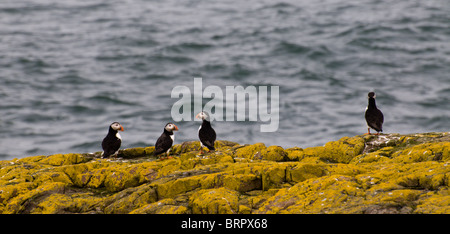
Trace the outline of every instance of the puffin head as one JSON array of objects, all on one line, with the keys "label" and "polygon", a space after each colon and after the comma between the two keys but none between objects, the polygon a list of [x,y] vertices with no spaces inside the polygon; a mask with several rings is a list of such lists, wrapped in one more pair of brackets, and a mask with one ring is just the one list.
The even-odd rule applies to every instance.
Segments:
[{"label": "puffin head", "polygon": [[165,126],[165,130],[169,132],[176,131],[178,131],[178,128],[175,124],[171,123],[167,123]]},{"label": "puffin head", "polygon": [[110,129],[111,128],[116,131],[124,131],[124,130],[123,126],[119,123],[118,122],[114,122],[110,125]]},{"label": "puffin head", "polygon": [[203,120],[210,121],[210,117],[208,113],[204,111],[201,112],[196,115],[197,120],[198,119],[202,119]]},{"label": "puffin head", "polygon": [[368,94],[368,98],[375,98],[376,96],[374,92],[369,92]]}]

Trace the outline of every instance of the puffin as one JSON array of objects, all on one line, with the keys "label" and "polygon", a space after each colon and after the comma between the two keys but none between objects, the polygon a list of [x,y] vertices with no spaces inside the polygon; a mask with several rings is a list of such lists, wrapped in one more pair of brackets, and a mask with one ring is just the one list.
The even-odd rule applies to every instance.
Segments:
[{"label": "puffin", "polygon": [[101,157],[102,158],[106,158],[112,155],[116,156],[117,157],[118,152],[122,142],[122,139],[118,131],[124,131],[124,130],[123,126],[119,123],[117,122],[113,122],[109,127],[108,133],[102,142],[102,147],[103,151]]},{"label": "puffin", "polygon": [[166,153],[166,158],[167,158],[174,141],[174,135],[173,131],[178,131],[178,127],[174,124],[169,122],[165,125],[164,130],[160,137],[157,140],[155,146],[154,156],[157,156],[163,153]]},{"label": "puffin", "polygon": [[216,134],[215,130],[211,127],[210,118],[208,113],[204,111],[203,111],[196,115],[197,120],[198,119],[202,119],[202,123],[198,130],[198,134],[201,144],[201,146],[199,154],[203,154],[203,147],[207,147],[210,152],[214,152],[215,150],[214,143],[216,139]]},{"label": "puffin", "polygon": [[374,92],[369,92],[368,95],[368,107],[366,108],[365,115],[365,119],[367,123],[368,129],[368,133],[366,134],[370,135],[370,128],[371,128],[378,132],[374,135],[379,135],[379,133],[383,131],[382,126],[384,121],[384,117],[382,112],[378,109],[377,108],[376,104],[375,99],[376,96]]}]

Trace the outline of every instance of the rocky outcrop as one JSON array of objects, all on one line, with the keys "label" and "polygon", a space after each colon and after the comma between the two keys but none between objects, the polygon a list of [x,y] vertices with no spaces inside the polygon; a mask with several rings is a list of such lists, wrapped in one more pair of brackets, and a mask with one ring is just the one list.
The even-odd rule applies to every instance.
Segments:
[{"label": "rocky outcrop", "polygon": [[159,213],[182,214],[188,213],[211,214],[301,213],[450,213],[450,133],[427,133],[421,134],[401,135],[397,134],[345,137],[337,141],[329,142],[323,146],[302,149],[297,147],[287,149],[277,146],[267,146],[262,143],[243,145],[227,141],[216,141],[216,152],[202,156],[197,156],[200,145],[198,141],[186,142],[173,146],[171,159],[161,161],[151,156],[155,147],[125,149],[120,151],[118,159],[98,159],[99,154],[59,154],[47,156],[36,156],[0,162],[0,213]]}]

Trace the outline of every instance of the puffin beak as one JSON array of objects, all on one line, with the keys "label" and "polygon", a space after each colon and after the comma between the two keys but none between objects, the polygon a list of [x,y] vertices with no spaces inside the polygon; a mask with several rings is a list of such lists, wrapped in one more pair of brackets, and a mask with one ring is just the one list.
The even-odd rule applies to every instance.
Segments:
[{"label": "puffin beak", "polygon": [[177,126],[175,125],[174,124],[175,129],[174,127],[174,131],[178,131],[179,130]]},{"label": "puffin beak", "polygon": [[120,131],[124,131],[124,127],[121,125]]},{"label": "puffin beak", "polygon": [[195,118],[200,119],[202,118],[199,116],[201,113],[198,113],[195,117]]}]

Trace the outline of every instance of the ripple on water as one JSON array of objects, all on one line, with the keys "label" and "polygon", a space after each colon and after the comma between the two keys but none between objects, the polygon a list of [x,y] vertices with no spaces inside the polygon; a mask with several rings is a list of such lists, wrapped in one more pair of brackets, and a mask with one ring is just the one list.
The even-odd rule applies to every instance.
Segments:
[{"label": "ripple on water", "polygon": [[[224,90],[225,86],[274,85],[280,86],[280,128],[276,133],[260,134],[259,129],[260,122],[213,122],[220,139],[249,143],[261,142],[289,147],[295,146],[304,147],[315,146],[350,135],[360,134],[366,131],[363,115],[367,102],[367,92],[374,89],[377,94],[377,103],[385,115],[386,132],[448,131],[450,85],[448,77],[450,64],[448,59],[450,35],[448,7],[441,1],[347,1],[343,0],[303,1],[287,0],[282,2],[262,1],[191,1],[180,3],[170,0],[142,4],[138,1],[74,0],[59,1],[48,0],[31,2],[9,1],[0,4],[0,67],[0,96],[2,100],[0,115],[2,158],[21,157],[30,154],[42,154],[98,151],[111,121],[120,121],[127,130],[123,133],[124,147],[152,145],[159,136],[165,123],[171,121],[171,108],[176,99],[171,99],[171,90],[178,85],[185,85],[193,90],[193,77],[203,77],[203,86],[216,85]],[[179,121],[176,142],[196,140],[199,122]]]}]

